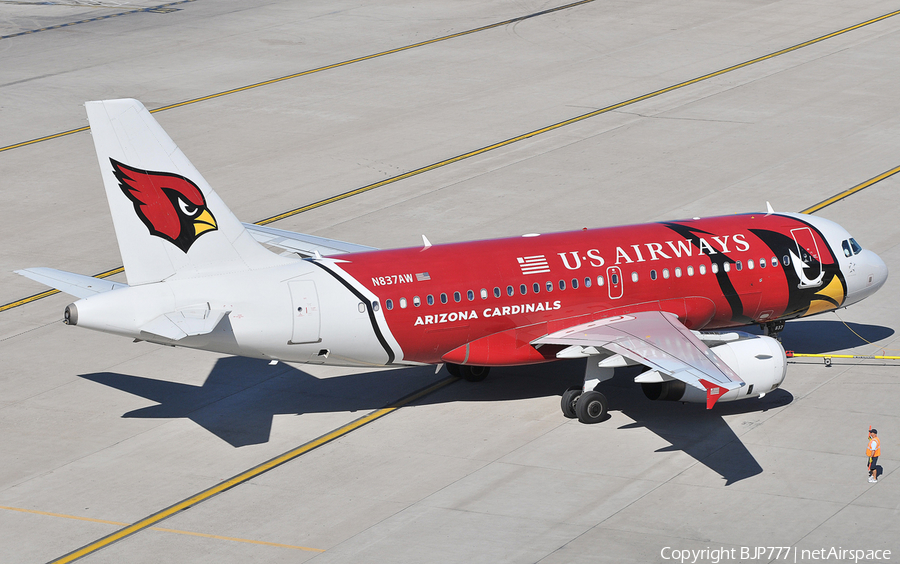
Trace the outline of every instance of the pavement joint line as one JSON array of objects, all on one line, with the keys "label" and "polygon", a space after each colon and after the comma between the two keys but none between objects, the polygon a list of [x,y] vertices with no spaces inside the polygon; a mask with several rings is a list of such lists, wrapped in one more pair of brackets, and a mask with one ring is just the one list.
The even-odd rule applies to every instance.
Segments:
[{"label": "pavement joint line", "polygon": [[65,564],[82,558],[116,542],[143,530],[151,528],[158,523],[176,514],[191,508],[215,496],[295,459],[319,447],[332,442],[423,397],[459,380],[459,377],[449,376],[400,398],[387,407],[373,411],[323,435],[236,475],[170,506],[135,522],[69,553],[51,561],[50,564]]},{"label": "pavement joint line", "polygon": [[[571,3],[475,28],[388,50],[279,77],[180,102],[149,110],[151,114],[189,105],[285,81],[304,76],[353,64],[452,39],[500,27],[514,23],[583,5],[595,0],[579,0]],[[88,131],[89,127],[85,126],[2,147],[0,147],[1,152],[77,133]],[[172,5],[195,0],[184,0],[155,7],[157,9]],[[144,11],[149,9],[135,10],[135,12]]]},{"label": "pavement joint line", "polygon": [[[240,538],[188,531],[158,527],[151,527],[148,529],[156,531],[194,536],[252,544],[271,546],[313,552],[324,552],[324,549],[320,549],[302,546]],[[97,523],[120,526],[126,526],[128,523],[51,512],[6,506],[0,506],[0,509],[25,513]]]},{"label": "pavement joint line", "polygon": [[[900,14],[900,9],[790,47],[640,96],[602,108],[490,145],[429,165],[339,194],[254,222],[255,225],[263,226],[397,182],[496,149],[600,115],[748,66],[823,41]],[[801,212],[811,214],[878,182],[900,171],[899,166]],[[59,293],[59,290],[51,289],[0,306],[0,313]],[[89,126],[51,136],[0,148],[0,152],[10,149],[76,132],[87,131]],[[223,95],[241,90],[235,90],[153,110],[151,113]],[[408,46],[401,48],[322,68],[320,70],[414,47]],[[319,71],[314,70],[241,88],[245,89]],[[121,266],[94,276],[103,278],[124,272]],[[594,0],[582,0],[583,1],[536,13],[541,14]],[[536,16],[532,14],[508,21],[516,21]],[[458,34],[475,33],[474,29]],[[428,42],[434,42],[444,38],[439,38]]]},{"label": "pavement joint line", "polygon": [[[7,35],[0,36],[0,40],[23,36],[45,31],[49,31],[80,24],[95,22],[116,17],[144,12],[147,13],[167,13],[165,9],[173,6],[195,1],[197,0],[180,0],[174,2],[143,8],[81,20],[19,32]],[[107,6],[85,6],[83,7],[102,8],[107,8]]]}]

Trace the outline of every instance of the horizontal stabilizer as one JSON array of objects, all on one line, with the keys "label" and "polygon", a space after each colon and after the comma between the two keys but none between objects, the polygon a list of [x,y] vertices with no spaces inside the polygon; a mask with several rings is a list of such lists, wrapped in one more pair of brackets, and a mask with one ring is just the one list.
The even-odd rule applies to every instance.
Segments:
[{"label": "horizontal stabilizer", "polygon": [[141,332],[177,341],[189,336],[202,335],[212,332],[225,316],[229,314],[229,311],[215,310],[198,308],[194,309],[186,309],[161,315],[140,328]]},{"label": "horizontal stabilizer", "polygon": [[284,230],[247,223],[243,223],[244,227],[248,230],[255,240],[261,243],[297,253],[305,257],[326,256],[347,253],[363,252],[377,250],[376,248]]},{"label": "horizontal stabilizer", "polygon": [[16,273],[55,289],[78,298],[85,298],[119,288],[128,287],[125,284],[50,268],[41,267],[17,270]]}]

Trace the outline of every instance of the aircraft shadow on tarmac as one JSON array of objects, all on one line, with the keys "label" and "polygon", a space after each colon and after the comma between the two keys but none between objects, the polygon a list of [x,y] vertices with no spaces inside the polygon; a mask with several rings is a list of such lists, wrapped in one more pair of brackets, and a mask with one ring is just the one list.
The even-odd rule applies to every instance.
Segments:
[{"label": "aircraft shadow on tarmac", "polygon": [[[373,410],[386,406],[405,395],[445,376],[443,372],[436,376],[432,367],[412,368],[317,378],[290,365],[280,364],[274,367],[263,361],[238,357],[227,357],[218,361],[202,386],[108,372],[87,374],[81,377],[158,403],[125,413],[121,417],[159,419],[188,418],[234,447],[264,443],[269,440],[274,415]],[[672,444],[660,451],[683,451],[723,476],[729,484],[759,473],[763,470],[723,419],[721,415],[758,411],[791,403],[792,396],[780,390],[761,400],[724,404],[709,413],[703,405],[648,401],[632,380],[639,369],[623,369],[611,380],[602,384],[614,411],[620,411],[636,422],[622,428],[645,427]],[[569,386],[580,384],[584,361],[575,360],[534,366],[494,369],[488,379],[480,383],[458,382],[417,401],[421,405],[469,401],[498,401],[557,396]]]},{"label": "aircraft shadow on tarmac", "polygon": [[[317,378],[284,362],[272,367],[265,361],[228,356],[218,361],[202,386],[107,372],[81,375],[81,377],[158,403],[123,414],[126,418],[188,418],[235,447],[264,443],[269,440],[274,416],[379,409],[441,377],[430,366]],[[619,427],[625,429],[644,427],[671,443],[658,451],[682,451],[719,474],[730,484],[763,472],[762,468],[724,419],[723,415],[747,414],[784,406],[794,401],[791,393],[779,389],[759,399],[720,404],[710,411],[704,405],[675,402],[653,402],[647,399],[633,379],[641,367],[619,369],[612,380],[602,383],[600,389],[608,396],[612,410],[620,412],[635,422]],[[477,384],[461,381],[419,400],[423,405],[461,401],[498,401],[557,396],[569,386],[580,385],[585,361],[573,360],[524,367],[495,368],[485,381]],[[804,351],[848,347],[849,337],[856,339],[839,321],[809,321],[789,325],[784,334],[786,345]],[[888,328],[868,325],[850,324],[853,329],[870,340],[882,339],[894,333]]]},{"label": "aircraft shadow on tarmac", "polygon": [[838,320],[815,319],[787,323],[785,329],[781,334],[782,343],[786,350],[792,350],[798,353],[817,354],[832,352],[865,345],[867,341],[874,343],[894,335],[894,330],[889,327],[848,322],[845,324]]}]

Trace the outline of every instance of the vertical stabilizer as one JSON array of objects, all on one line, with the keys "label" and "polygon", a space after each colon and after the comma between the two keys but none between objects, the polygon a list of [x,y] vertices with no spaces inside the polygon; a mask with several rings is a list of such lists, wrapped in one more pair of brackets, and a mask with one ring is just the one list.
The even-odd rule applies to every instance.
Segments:
[{"label": "vertical stabilizer", "polygon": [[281,264],[286,260],[265,249],[251,236],[143,105],[138,100],[123,99],[89,102],[85,105],[122,258],[129,284],[133,286],[181,276],[196,276],[261,268]]}]

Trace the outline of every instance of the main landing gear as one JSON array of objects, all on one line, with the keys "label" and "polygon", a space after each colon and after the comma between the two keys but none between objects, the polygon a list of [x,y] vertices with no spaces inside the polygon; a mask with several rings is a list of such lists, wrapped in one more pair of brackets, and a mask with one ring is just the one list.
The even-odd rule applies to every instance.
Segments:
[{"label": "main landing gear", "polygon": [[583,386],[569,388],[562,394],[561,403],[561,409],[565,417],[572,419],[576,418],[581,422],[587,424],[599,423],[607,418],[608,404],[606,397],[595,389],[601,382],[612,378],[615,369],[607,367],[599,367],[598,356],[589,356],[587,360]]},{"label": "main landing gear", "polygon": [[601,421],[606,417],[608,409],[608,402],[605,396],[600,392],[593,390],[583,391],[581,387],[573,387],[566,390],[563,394],[561,400],[561,408],[565,417],[572,419],[577,418],[581,422],[587,424],[597,423]]},{"label": "main landing gear", "polygon": [[461,377],[470,382],[479,382],[485,379],[488,375],[490,371],[490,367],[486,367],[465,365],[459,365],[450,363],[446,363],[445,365],[449,374],[456,377]]}]

